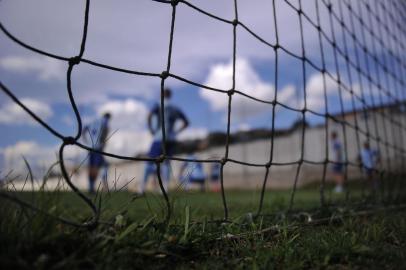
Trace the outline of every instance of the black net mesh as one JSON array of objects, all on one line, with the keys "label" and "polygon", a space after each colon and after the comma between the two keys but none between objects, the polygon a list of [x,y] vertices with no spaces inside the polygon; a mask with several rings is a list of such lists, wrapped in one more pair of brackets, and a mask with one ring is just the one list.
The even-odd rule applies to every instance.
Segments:
[{"label": "black net mesh", "polygon": [[[261,211],[268,179],[276,166],[297,165],[290,203],[290,209],[293,205],[299,176],[304,164],[323,165],[323,173],[320,186],[320,206],[326,205],[325,189],[327,166],[336,164],[343,165],[345,182],[349,179],[350,168],[358,168],[361,172],[363,168],[361,163],[348,157],[349,147],[356,145],[358,154],[362,149],[364,141],[375,144],[382,157],[380,166],[374,168],[382,183],[387,179],[398,179],[397,184],[404,180],[405,172],[405,127],[405,90],[406,61],[405,57],[406,35],[406,2],[399,0],[361,0],[357,1],[343,0],[336,1],[322,0],[311,1],[315,6],[316,16],[310,16],[302,7],[302,1],[271,0],[273,8],[269,11],[273,18],[274,42],[268,41],[239,19],[238,1],[234,0],[234,19],[221,18],[187,1],[179,0],[168,1],[154,0],[160,4],[168,6],[168,10],[172,15],[169,39],[166,70],[152,73],[135,70],[129,70],[96,62],[83,57],[85,49],[90,8],[90,1],[87,0],[84,13],[83,34],[79,53],[71,58],[53,54],[27,44],[8,31],[2,23],[0,27],[2,32],[17,44],[33,52],[69,63],[67,71],[67,89],[71,105],[76,115],[77,131],[74,135],[61,134],[28,109],[5,84],[0,84],[4,93],[20,106],[48,131],[61,140],[59,155],[61,170],[67,184],[90,206],[94,213],[94,218],[87,224],[77,224],[67,220],[63,221],[78,226],[93,226],[98,223],[100,208],[76,187],[71,181],[64,164],[64,148],[68,145],[73,145],[89,151],[98,152],[106,156],[126,160],[155,162],[158,168],[157,173],[159,184],[167,205],[167,219],[171,214],[171,203],[163,186],[159,168],[165,160],[192,161],[185,158],[168,156],[163,146],[163,155],[158,158],[137,158],[98,151],[81,143],[82,121],[73,96],[71,84],[71,74],[75,66],[85,64],[138,76],[155,77],[161,81],[161,108],[164,108],[164,90],[167,79],[171,78],[210,91],[221,93],[228,101],[226,128],[227,132],[224,153],[222,159],[192,160],[196,162],[217,163],[221,164],[221,193],[224,210],[224,219],[228,220],[228,210],[224,182],[224,168],[227,163],[263,168],[263,182],[258,207],[258,215]],[[192,9],[221,23],[232,25],[233,41],[232,52],[233,66],[232,89],[218,89],[192,81],[171,72],[173,42],[177,39],[175,29],[178,5]],[[271,134],[269,139],[270,149],[268,162],[263,163],[252,163],[230,158],[229,154],[230,136],[230,125],[233,114],[232,100],[237,94],[255,102],[265,104],[271,108]],[[263,100],[247,94],[245,89],[236,89],[236,57],[238,49],[237,36],[242,31],[246,31],[258,42],[270,48],[273,55],[275,87],[273,100]],[[291,162],[276,162],[274,147],[275,116],[278,107],[300,114],[301,139],[300,155],[298,160]],[[301,63],[302,83],[300,107],[292,106],[278,98],[281,55],[283,52]],[[295,40],[302,45],[299,54],[284,46],[280,39],[285,33],[279,31],[277,4],[285,3],[297,16],[300,28],[300,36]],[[325,135],[324,160],[317,162],[306,158],[305,149],[307,119],[313,115],[323,118]],[[306,85],[310,68],[322,76],[324,107],[321,111],[313,110],[309,104]],[[329,135],[333,123],[343,136],[344,156],[342,162],[329,159]],[[304,24],[317,32],[320,56],[320,61],[313,61],[306,50]],[[337,84],[337,92],[339,112],[332,112],[326,86],[331,82]],[[387,191],[387,196],[399,196],[393,183]],[[165,128],[165,124],[161,124],[164,145],[167,141]],[[327,23],[322,24],[321,13],[328,18]],[[345,105],[344,98],[350,99],[350,110]],[[165,119],[163,109],[161,109],[161,119]],[[368,116],[368,121],[360,120]],[[349,144],[349,139],[357,142]]]}]

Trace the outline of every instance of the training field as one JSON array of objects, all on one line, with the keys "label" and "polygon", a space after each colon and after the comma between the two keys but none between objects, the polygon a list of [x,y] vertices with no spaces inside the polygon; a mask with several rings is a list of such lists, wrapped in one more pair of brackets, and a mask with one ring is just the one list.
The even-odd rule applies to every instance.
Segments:
[{"label": "training field", "polygon": [[[181,269],[234,269],[238,268],[259,269],[299,269],[303,268],[354,269],[360,268],[383,269],[404,269],[406,265],[406,210],[399,202],[395,208],[380,200],[366,201],[360,206],[353,204],[347,208],[344,204],[344,195],[329,194],[327,198],[331,206],[319,209],[319,193],[316,187],[308,187],[297,192],[294,207],[290,213],[286,212],[290,199],[290,191],[268,191],[265,195],[263,215],[255,217],[260,192],[250,191],[226,191],[230,222],[221,222],[223,211],[220,193],[172,192],[169,198],[173,204],[173,212],[169,224],[164,222],[166,207],[162,196],[150,193],[142,196],[126,192],[102,193],[101,198],[101,223],[95,230],[80,229],[61,224],[53,219],[2,199],[0,205],[0,268],[5,269],[68,269],[85,268],[150,269],[176,268]],[[25,200],[49,213],[78,221],[84,221],[92,215],[86,205],[71,192],[7,193]],[[361,190],[353,188],[351,198],[360,202]]]}]

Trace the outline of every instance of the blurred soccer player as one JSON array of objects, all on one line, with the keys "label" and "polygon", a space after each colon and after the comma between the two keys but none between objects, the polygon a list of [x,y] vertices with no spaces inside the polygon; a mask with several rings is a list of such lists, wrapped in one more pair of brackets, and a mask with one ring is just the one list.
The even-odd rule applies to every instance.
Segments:
[{"label": "blurred soccer player", "polygon": [[221,188],[220,187],[221,169],[221,164],[217,162],[213,163],[211,163],[210,168],[210,179],[211,191],[215,192],[219,192]]},{"label": "blurred soccer player", "polygon": [[365,141],[360,156],[362,165],[368,181],[372,186],[374,193],[378,188],[378,181],[375,176],[375,174],[379,160],[379,154],[377,150],[372,150],[368,141]]},{"label": "blurred soccer player", "polygon": [[[182,164],[180,171],[181,182],[186,190],[188,190],[191,184],[196,184],[200,186],[200,191],[205,191],[206,175],[203,168],[203,164],[200,162],[187,161]],[[204,140],[198,144],[198,151],[202,151],[207,148],[207,144]],[[189,153],[186,159],[192,160],[197,160],[197,155],[193,153]]]},{"label": "blurred soccer player", "polygon": [[[165,148],[166,152],[166,156],[172,156],[176,145],[176,135],[188,127],[189,122],[184,113],[177,107],[171,103],[172,92],[168,87],[164,91],[164,117],[166,140]],[[162,133],[162,129],[161,108],[159,104],[156,104],[151,110],[148,116],[148,126],[150,133],[155,137],[149,151],[148,156],[152,158],[156,158],[163,154],[162,147],[163,142]],[[140,193],[144,193],[146,185],[150,176],[156,174],[156,165],[151,162],[147,162],[145,169],[143,181],[141,183]],[[169,161],[165,160],[161,167],[161,174],[165,191],[169,183],[170,173]],[[182,123],[179,127],[178,123]]]},{"label": "blurred soccer player", "polygon": [[[111,117],[110,113],[105,113],[101,119],[94,122],[90,124],[85,126],[83,130],[83,135],[86,143],[89,136],[94,149],[99,151],[103,151],[105,147],[107,138],[109,131],[109,122]],[[108,164],[105,160],[103,155],[99,153],[95,152],[90,152],[89,155],[88,180],[89,182],[89,193],[95,193],[95,185],[99,172],[100,168],[103,167],[104,169],[103,184],[105,189],[107,189],[107,172]]]},{"label": "blurred soccer player", "polygon": [[332,172],[336,185],[334,189],[334,192],[339,193],[343,192],[343,184],[344,180],[343,167],[342,161],[343,163],[343,149],[342,144],[338,137],[337,132],[333,131],[331,134],[331,141],[333,153],[333,159],[334,163],[332,168]]}]

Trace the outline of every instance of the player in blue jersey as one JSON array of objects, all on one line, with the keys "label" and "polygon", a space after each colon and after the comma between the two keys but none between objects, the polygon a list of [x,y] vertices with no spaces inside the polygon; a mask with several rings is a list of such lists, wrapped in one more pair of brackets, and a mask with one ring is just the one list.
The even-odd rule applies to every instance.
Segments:
[{"label": "player in blue jersey", "polygon": [[[102,119],[85,126],[83,130],[83,134],[85,142],[87,142],[89,137],[93,149],[100,151],[104,151],[109,131],[109,122],[111,117],[110,113],[105,113],[102,118]],[[90,152],[89,155],[88,180],[89,182],[89,193],[95,193],[95,185],[99,172],[100,168],[104,167],[104,179],[103,183],[105,188],[107,188],[107,172],[108,164],[105,160],[103,155],[99,153],[95,152]]]},{"label": "player in blue jersey", "polygon": [[[179,172],[181,182],[186,190],[190,189],[190,184],[195,184],[199,185],[201,191],[205,191],[205,187],[206,181],[207,176],[204,170],[202,162],[187,161],[182,164],[180,170],[180,174]],[[206,141],[201,141],[197,146],[197,151],[202,151],[206,149],[207,145]],[[190,160],[197,160],[197,154],[190,152],[186,158]]]},{"label": "player in blue jersey", "polygon": [[[162,147],[163,149],[162,124],[165,121],[165,128],[166,142],[165,146],[166,156],[172,156],[176,145],[176,135],[188,127],[189,122],[184,113],[176,106],[171,103],[172,91],[167,87],[164,91],[164,121],[161,118],[161,108],[160,104],[156,104],[151,110],[148,116],[148,128],[150,132],[154,137],[152,144],[149,151],[148,156],[152,158],[156,158],[163,154]],[[152,175],[156,175],[156,165],[152,162],[147,162],[145,169],[143,181],[141,183],[140,193],[144,193],[146,185],[150,176]],[[161,165],[161,178],[166,190],[169,183],[170,174],[169,161],[167,160]],[[179,127],[178,123],[181,123]]]},{"label": "player in blue jersey", "polygon": [[217,162],[213,163],[211,163],[210,168],[210,175],[209,173],[211,185],[211,190],[214,192],[218,192],[222,189],[220,187],[221,169],[221,164]]},{"label": "player in blue jersey", "polygon": [[376,177],[377,166],[379,162],[379,153],[378,151],[371,148],[369,142],[367,141],[365,142],[364,143],[363,148],[361,151],[360,155],[362,166],[367,177],[368,183],[369,181],[372,186],[374,192],[378,189],[378,181]]},{"label": "player in blue jersey", "polygon": [[[181,181],[185,189],[185,190],[189,190],[190,186],[190,184],[196,184],[200,186],[200,190],[203,191],[205,190],[206,175],[203,168],[203,164],[200,162],[187,161],[182,164],[180,171]],[[186,158],[190,160],[195,160],[197,159],[196,155],[192,154],[189,154]]]}]

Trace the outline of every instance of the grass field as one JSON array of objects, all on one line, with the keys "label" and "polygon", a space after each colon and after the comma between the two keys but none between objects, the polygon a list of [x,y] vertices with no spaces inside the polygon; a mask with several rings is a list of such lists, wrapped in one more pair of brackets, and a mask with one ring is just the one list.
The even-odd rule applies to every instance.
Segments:
[{"label": "grass field", "polygon": [[[0,269],[62,269],[71,268],[160,269],[164,268],[193,269],[300,269],[304,268],[357,269],[406,269],[406,209],[400,207],[381,210],[386,204],[380,201],[373,204],[346,207],[343,202],[344,196],[327,193],[327,197],[332,206],[321,210],[319,206],[319,194],[317,189],[309,187],[296,193],[294,212],[286,216],[286,209],[290,199],[290,191],[270,191],[266,193],[263,212],[274,214],[255,217],[259,196],[258,191],[230,191],[226,192],[230,215],[230,222],[216,222],[222,218],[223,211],[220,193],[173,192],[170,197],[173,207],[173,214],[169,224],[164,223],[165,205],[161,195],[153,194],[140,196],[126,192],[102,193],[102,222],[95,230],[78,229],[59,223],[53,219],[21,207],[5,199],[0,199]],[[50,213],[82,222],[89,218],[91,211],[71,192],[26,192],[12,194]],[[355,190],[350,198],[359,200],[360,190]],[[354,211],[361,211],[359,215],[353,217]]]}]

